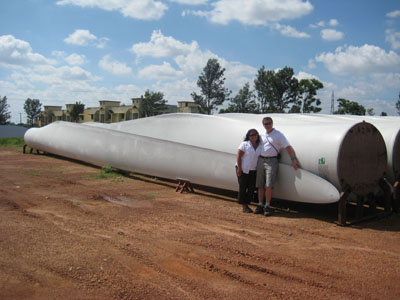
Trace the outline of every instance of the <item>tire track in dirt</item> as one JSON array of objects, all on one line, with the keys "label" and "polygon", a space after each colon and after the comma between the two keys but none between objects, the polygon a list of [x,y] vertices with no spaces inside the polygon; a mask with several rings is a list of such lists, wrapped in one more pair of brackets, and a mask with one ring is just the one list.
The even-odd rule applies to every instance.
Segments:
[{"label": "tire track in dirt", "polygon": [[[314,268],[306,267],[300,263],[295,263],[282,257],[266,257],[257,255],[247,252],[242,252],[236,249],[222,246],[222,241],[217,245],[210,243],[206,243],[190,241],[177,240],[179,242],[209,250],[214,250],[209,255],[209,261],[215,259],[233,267],[237,267],[274,277],[283,282],[289,281],[293,283],[297,283],[308,288],[313,288],[336,294],[343,297],[351,297],[354,299],[366,298],[364,299],[377,299],[354,291],[349,291],[348,289],[337,286],[337,284],[331,284],[332,280],[345,282],[346,278],[342,276],[338,276],[325,272],[320,271]],[[255,286],[259,284],[245,279],[243,281],[241,276],[225,267],[220,266],[215,262],[200,262],[196,263],[206,268],[211,265],[211,270],[240,282]],[[238,260],[227,259],[226,256],[239,255],[256,263],[249,263]],[[265,263],[274,268],[268,268],[260,265]],[[304,275],[304,273],[309,273],[309,275]]]}]

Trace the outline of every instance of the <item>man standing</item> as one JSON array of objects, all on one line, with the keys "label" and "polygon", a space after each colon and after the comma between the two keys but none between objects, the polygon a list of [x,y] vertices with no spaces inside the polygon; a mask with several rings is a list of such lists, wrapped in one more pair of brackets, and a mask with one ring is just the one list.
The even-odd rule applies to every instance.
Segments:
[{"label": "man standing", "polygon": [[[291,159],[292,163],[292,167],[296,170],[298,169],[298,165],[294,150],[290,145],[285,136],[279,131],[273,128],[273,120],[269,117],[265,117],[262,122],[266,132],[260,135],[262,142],[261,154],[260,155],[257,162],[257,173],[256,186],[258,189],[258,205],[254,213],[257,214],[263,214],[268,217],[271,213],[270,205],[272,196],[272,190],[276,177],[279,165],[278,160],[278,154],[282,148],[286,148]],[[264,195],[265,197],[265,208],[263,205]]]}]

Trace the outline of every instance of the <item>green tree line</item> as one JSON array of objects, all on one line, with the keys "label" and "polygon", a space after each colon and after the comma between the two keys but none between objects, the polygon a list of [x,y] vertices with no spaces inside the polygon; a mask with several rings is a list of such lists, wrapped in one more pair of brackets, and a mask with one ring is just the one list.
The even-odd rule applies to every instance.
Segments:
[{"label": "green tree line", "polygon": [[[217,59],[209,59],[198,79],[197,84],[200,89],[200,95],[194,92],[191,94],[193,99],[200,107],[200,113],[210,114],[215,111],[227,101],[228,107],[224,109],[220,109],[218,113],[227,113],[231,112],[238,113],[316,113],[321,111],[321,101],[317,96],[317,92],[324,87],[320,81],[314,78],[298,80],[294,75],[294,70],[290,67],[286,66],[278,71],[272,70],[267,70],[263,65],[258,71],[254,83],[254,89],[252,90],[249,82],[245,83],[235,96],[230,97],[231,91],[224,87],[225,78],[224,76],[225,68],[221,67]],[[358,103],[344,98],[337,98],[338,108],[333,114],[372,115],[376,114],[372,108],[367,109]],[[400,93],[399,98],[396,103],[397,110],[400,116]],[[384,111],[381,115],[387,115]]]}]

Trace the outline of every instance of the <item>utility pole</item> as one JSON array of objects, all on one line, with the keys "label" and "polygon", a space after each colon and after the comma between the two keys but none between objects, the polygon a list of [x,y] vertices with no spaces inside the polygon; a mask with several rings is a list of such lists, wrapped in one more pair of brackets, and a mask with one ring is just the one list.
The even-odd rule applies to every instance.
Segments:
[{"label": "utility pole", "polygon": [[331,105],[330,114],[333,114],[334,112],[334,91],[332,91],[331,100]]}]

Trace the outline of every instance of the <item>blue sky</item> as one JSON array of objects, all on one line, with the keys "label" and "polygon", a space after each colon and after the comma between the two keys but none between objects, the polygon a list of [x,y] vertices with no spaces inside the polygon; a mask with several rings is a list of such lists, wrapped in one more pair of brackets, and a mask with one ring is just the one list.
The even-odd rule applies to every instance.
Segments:
[{"label": "blue sky", "polygon": [[400,90],[400,2],[396,0],[339,0],[333,1],[273,0],[93,0],[16,0],[0,2],[0,96],[7,96],[13,122],[25,121],[23,105],[27,98],[38,98],[43,105],[63,105],[79,101],[90,107],[98,106],[98,100],[114,100],[130,105],[130,98],[140,97],[147,90],[163,92],[169,104],[192,99],[190,94],[198,89],[196,82],[209,58],[217,58],[225,70],[226,84],[234,96],[247,81],[252,84],[258,69],[263,66],[275,70],[288,66],[293,68],[297,78],[318,78],[326,87],[317,94],[322,100],[322,113],[330,113],[331,95],[356,101],[379,114],[384,111],[391,115],[397,115],[395,106]]}]

